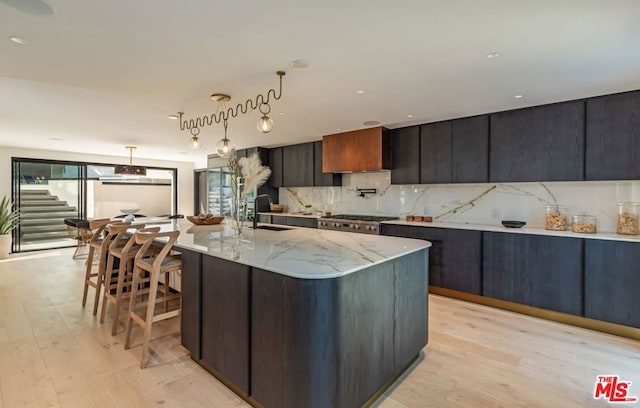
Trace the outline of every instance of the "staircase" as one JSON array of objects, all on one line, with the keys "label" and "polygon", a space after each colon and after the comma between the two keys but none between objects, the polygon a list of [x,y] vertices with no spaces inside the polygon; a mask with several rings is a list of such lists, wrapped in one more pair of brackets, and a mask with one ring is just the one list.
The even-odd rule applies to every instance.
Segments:
[{"label": "staircase", "polygon": [[26,244],[31,243],[56,240],[68,238],[67,228],[63,221],[66,218],[78,218],[78,213],[76,208],[68,205],[67,201],[62,201],[56,196],[51,195],[48,190],[35,190],[21,189],[20,203],[21,217],[21,242]]}]

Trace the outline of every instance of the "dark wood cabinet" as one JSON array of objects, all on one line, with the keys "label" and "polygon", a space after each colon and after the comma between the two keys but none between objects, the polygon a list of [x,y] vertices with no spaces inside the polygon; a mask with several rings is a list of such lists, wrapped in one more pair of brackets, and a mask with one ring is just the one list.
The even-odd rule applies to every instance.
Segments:
[{"label": "dark wood cabinet", "polygon": [[313,143],[306,143],[302,144],[283,146],[283,183],[282,187],[290,187],[313,186],[314,180],[314,148]]},{"label": "dark wood cabinet", "polygon": [[191,352],[194,359],[200,359],[201,315],[200,305],[201,299],[201,254],[190,250],[180,249],[182,256],[181,292],[190,294],[182,298],[181,323],[181,344]]},{"label": "dark wood cabinet", "polygon": [[281,225],[287,225],[287,221],[288,217],[287,216],[277,215],[272,215],[271,218],[271,223]]},{"label": "dark wood cabinet", "polygon": [[314,177],[313,186],[342,186],[342,175],[335,173],[322,173],[322,159],[323,155],[322,148],[322,141],[313,142],[314,152]]},{"label": "dark wood cabinet", "polygon": [[451,183],[477,183],[488,182],[489,160],[489,119],[488,115],[484,115],[460,119],[451,121]]},{"label": "dark wood cabinet", "polygon": [[295,217],[286,217],[286,221],[287,225],[300,227],[313,228],[317,228],[318,222],[319,221],[315,218]]},{"label": "dark wood cabinet", "polygon": [[444,122],[437,122],[420,126],[420,184],[445,183],[451,183],[451,120]]},{"label": "dark wood cabinet", "polygon": [[640,179],[640,91],[629,92],[587,99],[586,106],[586,180],[607,180]]},{"label": "dark wood cabinet", "polygon": [[269,185],[274,188],[278,188],[283,186],[283,149],[284,148],[280,147],[269,149],[269,166],[271,170],[271,174],[269,180]]},{"label": "dark wood cabinet", "polygon": [[202,309],[207,312],[202,314],[201,319],[202,323],[201,358],[206,364],[214,368],[244,392],[249,394],[249,280],[249,267],[244,265],[210,256],[203,256],[201,278],[201,299]]},{"label": "dark wood cabinet", "polygon": [[480,295],[481,291],[481,231],[476,231],[387,224],[382,224],[382,234],[386,235],[427,240],[431,242],[432,246],[429,250],[429,285]]},{"label": "dark wood cabinet", "polygon": [[392,164],[391,179],[391,184],[420,184],[420,126],[412,126],[410,127],[400,128],[392,130],[391,137]]},{"label": "dark wood cabinet", "polygon": [[508,301],[576,315],[582,315],[583,293],[583,239],[506,233],[483,232],[482,246],[483,250],[482,263],[483,285],[483,295]]},{"label": "dark wood cabinet", "polygon": [[627,242],[596,240],[585,240],[585,317],[640,328],[640,297],[638,293],[640,286],[640,244],[635,242]]},{"label": "dark wood cabinet", "polygon": [[583,100],[574,101],[491,114],[490,161],[490,182],[559,181],[575,181],[584,179],[584,140],[585,104]]}]

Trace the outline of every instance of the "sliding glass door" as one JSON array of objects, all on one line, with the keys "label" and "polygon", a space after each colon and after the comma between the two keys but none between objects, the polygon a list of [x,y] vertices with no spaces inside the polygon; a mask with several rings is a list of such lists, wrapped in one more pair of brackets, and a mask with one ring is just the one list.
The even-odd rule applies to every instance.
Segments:
[{"label": "sliding glass door", "polygon": [[75,241],[68,236],[67,228],[63,221],[66,218],[83,218],[86,210],[85,203],[85,195],[86,165],[81,163],[65,162],[45,160],[14,158],[12,162],[13,166],[13,199],[21,213],[20,223],[14,234],[14,252],[65,247],[76,245]]}]

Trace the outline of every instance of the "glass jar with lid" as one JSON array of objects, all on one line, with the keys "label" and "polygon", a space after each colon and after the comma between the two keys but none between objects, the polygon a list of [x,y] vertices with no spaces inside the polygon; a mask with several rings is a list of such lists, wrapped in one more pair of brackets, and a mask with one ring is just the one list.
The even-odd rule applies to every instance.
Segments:
[{"label": "glass jar with lid", "polygon": [[638,222],[640,210],[640,203],[636,202],[622,202],[618,204],[618,215],[617,232],[618,234],[633,235],[638,235],[639,233]]},{"label": "glass jar with lid", "polygon": [[546,210],[545,229],[550,230],[559,231],[563,231],[567,230],[568,226],[568,207],[561,205],[546,205]]},{"label": "glass jar with lid", "polygon": [[572,231],[578,233],[597,233],[597,217],[593,215],[583,214],[578,215],[574,215],[572,219]]}]

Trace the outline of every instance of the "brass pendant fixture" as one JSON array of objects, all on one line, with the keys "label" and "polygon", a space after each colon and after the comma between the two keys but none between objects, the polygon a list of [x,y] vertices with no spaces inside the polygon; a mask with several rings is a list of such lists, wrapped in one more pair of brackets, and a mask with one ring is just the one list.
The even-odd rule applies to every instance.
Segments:
[{"label": "brass pendant fixture", "polygon": [[116,165],[114,168],[114,174],[119,175],[137,175],[142,176],[146,175],[146,168],[141,166],[133,166],[132,161],[132,151],[137,148],[134,146],[125,146],[126,149],[129,149],[130,161],[129,165]]}]

